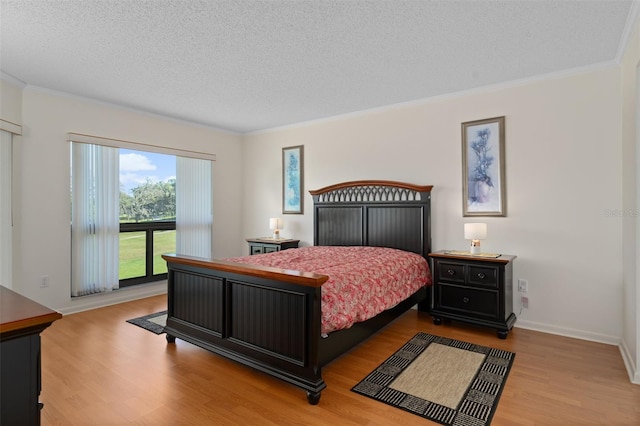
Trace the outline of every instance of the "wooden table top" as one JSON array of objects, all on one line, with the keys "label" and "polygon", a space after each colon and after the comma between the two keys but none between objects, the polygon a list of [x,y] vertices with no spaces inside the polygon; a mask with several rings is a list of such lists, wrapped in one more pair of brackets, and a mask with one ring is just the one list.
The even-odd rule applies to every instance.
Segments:
[{"label": "wooden table top", "polygon": [[62,318],[62,314],[53,310],[15,292],[5,287],[0,286],[0,336],[4,337],[5,335],[28,328],[40,328],[44,329],[54,321]]},{"label": "wooden table top", "polygon": [[278,239],[270,237],[258,237],[254,238],[247,238],[246,241],[248,242],[269,243],[277,244],[293,242],[298,242],[301,240],[295,239],[290,239],[282,238]]},{"label": "wooden table top", "polygon": [[478,255],[472,255],[469,253],[457,251],[449,250],[441,250],[435,252],[429,253],[429,257],[435,257],[457,259],[466,260],[483,261],[488,262],[507,263],[513,261],[518,256],[506,254],[484,254],[488,256]]}]

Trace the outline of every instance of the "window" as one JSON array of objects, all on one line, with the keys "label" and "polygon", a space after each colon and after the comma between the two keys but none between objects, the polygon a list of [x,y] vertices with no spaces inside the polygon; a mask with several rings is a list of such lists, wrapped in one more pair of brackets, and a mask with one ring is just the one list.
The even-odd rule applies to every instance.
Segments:
[{"label": "window", "polygon": [[72,189],[72,296],[109,291],[123,287],[166,278],[166,264],[160,254],[171,252],[203,257],[211,257],[212,202],[211,165],[214,155],[195,153],[69,133],[71,144]]},{"label": "window", "polygon": [[119,258],[119,278],[121,287],[165,279],[167,271],[166,263],[161,257],[162,253],[176,252],[176,156],[131,150],[121,149],[119,155],[120,211]]}]

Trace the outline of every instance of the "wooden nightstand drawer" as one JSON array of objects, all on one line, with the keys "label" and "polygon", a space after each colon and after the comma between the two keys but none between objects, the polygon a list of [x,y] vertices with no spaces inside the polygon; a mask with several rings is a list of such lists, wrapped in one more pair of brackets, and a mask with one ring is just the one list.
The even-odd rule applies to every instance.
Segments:
[{"label": "wooden nightstand drawer", "polygon": [[467,280],[468,284],[482,286],[484,287],[497,288],[498,284],[498,269],[493,267],[484,267],[472,265],[468,265],[468,275]]},{"label": "wooden nightstand drawer", "polygon": [[254,238],[245,240],[249,243],[249,251],[250,255],[253,255],[266,253],[270,253],[293,248],[298,248],[299,240],[289,239],[258,238]]},{"label": "wooden nightstand drawer", "polygon": [[441,309],[464,312],[467,315],[475,315],[492,318],[496,318],[498,314],[499,295],[496,291],[473,289],[472,288],[441,284],[440,289],[438,302]]},{"label": "wooden nightstand drawer", "polygon": [[463,264],[453,263],[438,261],[438,278],[445,281],[450,282],[454,282],[465,283],[465,267]]}]

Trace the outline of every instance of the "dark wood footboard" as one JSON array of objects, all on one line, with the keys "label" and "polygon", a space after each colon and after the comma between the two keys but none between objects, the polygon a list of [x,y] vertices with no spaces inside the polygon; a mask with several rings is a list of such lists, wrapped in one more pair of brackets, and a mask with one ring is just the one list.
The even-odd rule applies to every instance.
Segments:
[{"label": "dark wood footboard", "polygon": [[319,401],[320,392],[327,386],[322,378],[318,347],[321,327],[321,286],[329,277],[322,275],[237,264],[176,255],[164,255],[168,268],[168,315],[165,329],[168,341],[173,342],[176,337],[279,378],[306,390],[309,402],[314,405]]}]

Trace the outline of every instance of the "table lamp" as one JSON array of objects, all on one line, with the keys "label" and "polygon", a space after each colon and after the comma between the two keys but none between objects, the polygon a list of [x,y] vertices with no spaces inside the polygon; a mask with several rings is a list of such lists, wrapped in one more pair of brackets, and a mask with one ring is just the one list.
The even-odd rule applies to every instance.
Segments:
[{"label": "table lamp", "polygon": [[465,239],[471,240],[470,249],[470,254],[476,255],[481,253],[480,248],[480,239],[486,239],[487,235],[487,223],[464,223],[464,235]]},{"label": "table lamp", "polygon": [[283,227],[283,220],[280,218],[270,218],[269,221],[269,226],[272,231],[273,229],[273,238],[276,239],[280,239],[280,231]]}]

